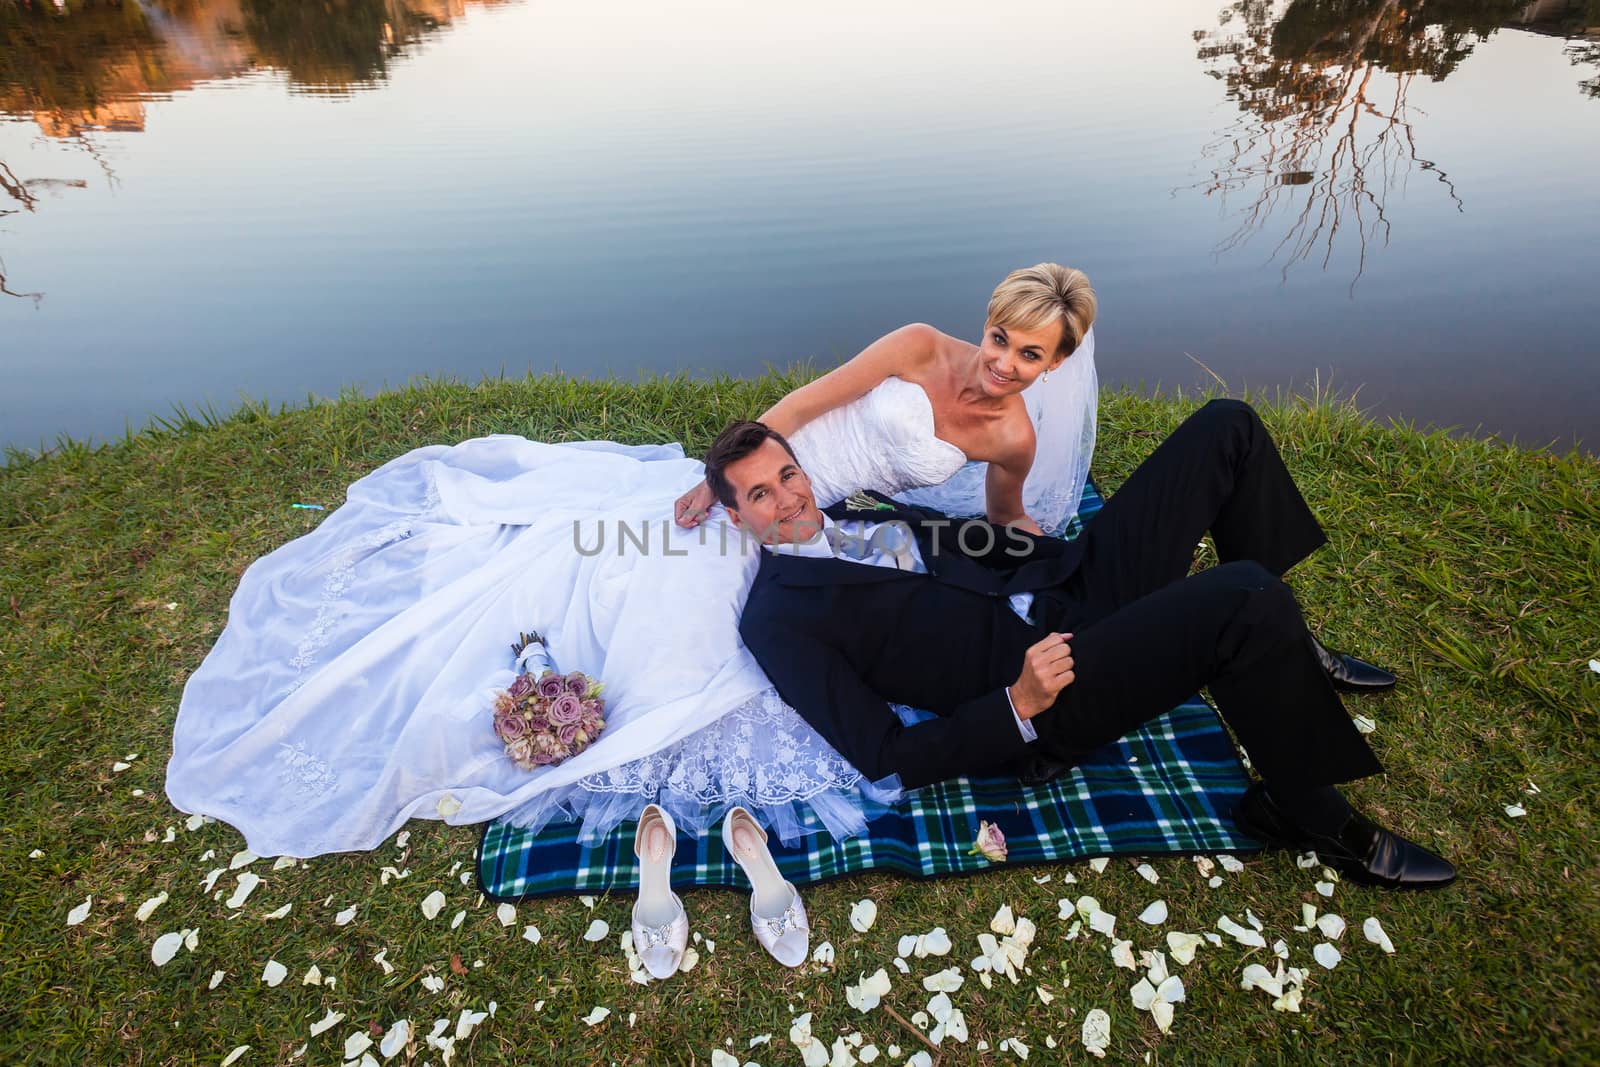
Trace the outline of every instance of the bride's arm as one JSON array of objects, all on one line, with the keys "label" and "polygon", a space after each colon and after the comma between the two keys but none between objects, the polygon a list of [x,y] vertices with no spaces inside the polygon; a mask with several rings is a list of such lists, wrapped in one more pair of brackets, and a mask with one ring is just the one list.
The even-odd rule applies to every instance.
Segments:
[{"label": "bride's arm", "polygon": [[854,401],[891,376],[919,370],[933,353],[939,332],[928,324],[912,323],[895,330],[876,340],[851,359],[811,382],[789,393],[759,416],[759,421],[787,437],[820,415]]},{"label": "bride's arm", "polygon": [[[933,355],[940,333],[932,325],[913,323],[897,329],[876,340],[847,362],[788,394],[761,414],[759,421],[786,437],[826,412],[854,401],[892,375],[915,374]],[[677,500],[674,519],[680,527],[698,526],[714,501],[709,486],[703,482]]]},{"label": "bride's arm", "polygon": [[1024,510],[1023,487],[1035,457],[1035,436],[1031,422],[1025,417],[1018,422],[1010,422],[995,443],[995,452],[989,456],[985,490],[987,519],[998,526],[1010,524],[1035,535],[1043,536],[1042,529]]}]

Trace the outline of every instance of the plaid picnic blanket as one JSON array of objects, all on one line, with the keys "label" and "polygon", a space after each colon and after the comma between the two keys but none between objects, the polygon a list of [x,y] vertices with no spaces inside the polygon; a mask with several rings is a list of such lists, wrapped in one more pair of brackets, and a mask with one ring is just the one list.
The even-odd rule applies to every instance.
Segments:
[{"label": "plaid picnic blanket", "polygon": [[[1249,783],[1233,746],[1212,708],[1197,696],[1117,742],[1103,747],[1065,776],[1039,786],[1025,787],[1015,779],[955,779],[913,791],[869,821],[867,836],[835,841],[813,817],[797,846],[768,842],[781,873],[797,885],[813,884],[868,870],[892,870],[918,879],[974,873],[994,866],[981,855],[968,855],[981,820],[997,824],[1007,837],[1010,865],[1046,863],[1116,854],[1187,853],[1256,850],[1258,843],[1233,831],[1231,810]],[[497,820],[484,826],[476,864],[480,891],[496,901],[635,888],[639,882],[631,822],[594,844],[579,843],[577,822],[549,824],[536,833]],[[742,872],[725,851],[719,835],[711,832],[691,842],[681,837],[670,880],[677,887],[714,886],[748,888]],[[1063,534],[1070,538],[1101,508],[1102,498],[1090,482],[1077,519]]]}]

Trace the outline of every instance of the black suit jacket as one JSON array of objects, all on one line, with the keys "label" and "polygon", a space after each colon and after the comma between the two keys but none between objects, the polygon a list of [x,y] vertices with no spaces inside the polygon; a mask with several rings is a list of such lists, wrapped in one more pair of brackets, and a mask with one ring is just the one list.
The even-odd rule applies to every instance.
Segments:
[{"label": "black suit jacket", "polygon": [[[741,619],[741,636],[785,700],[870,780],[897,773],[907,789],[958,775],[1005,772],[1028,753],[1004,690],[1018,678],[1026,649],[1046,634],[1012,613],[1007,597],[1063,581],[1077,565],[1082,547],[1074,543],[900,505],[874,492],[879,508],[867,511],[842,504],[825,510],[831,518],[903,522],[912,530],[929,573],[920,574],[842,560],[766,550]],[[907,728],[889,707],[890,702],[931,710],[937,718]]]}]

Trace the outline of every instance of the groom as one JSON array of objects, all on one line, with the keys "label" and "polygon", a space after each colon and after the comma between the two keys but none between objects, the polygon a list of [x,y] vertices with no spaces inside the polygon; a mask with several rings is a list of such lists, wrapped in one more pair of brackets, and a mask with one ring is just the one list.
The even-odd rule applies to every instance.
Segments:
[{"label": "groom", "polygon": [[[1215,399],[1184,422],[1134,473],[1072,542],[898,505],[878,494],[859,494],[822,512],[787,441],[759,422],[735,422],[718,437],[706,458],[706,479],[735,525],[764,542],[760,568],[740,622],[743,639],[783,697],[869,779],[897,774],[907,789],[962,774],[1049,777],[1206,688],[1263,779],[1250,787],[1234,815],[1241,830],[1273,846],[1315,849],[1321,860],[1368,884],[1418,888],[1443,886],[1455,878],[1450,863],[1355,813],[1334,786],[1383,770],[1336,696],[1335,688],[1381,688],[1394,681],[1386,672],[1325,649],[1309,634],[1283,572],[1326,541],[1257,415],[1243,402]],[[1209,530],[1222,564],[1190,575],[1193,547]],[[889,702],[929,709],[936,718],[903,726]]]}]

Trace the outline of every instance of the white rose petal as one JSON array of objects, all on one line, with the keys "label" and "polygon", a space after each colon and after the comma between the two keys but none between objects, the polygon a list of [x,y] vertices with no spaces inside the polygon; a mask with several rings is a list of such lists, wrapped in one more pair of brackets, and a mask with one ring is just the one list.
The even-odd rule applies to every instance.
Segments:
[{"label": "white rose petal", "polygon": [[1359,733],[1366,735],[1374,733],[1377,727],[1375,720],[1367,716],[1358,714],[1352,716],[1352,720]]},{"label": "white rose petal", "polygon": [[897,944],[897,955],[903,957],[908,957],[914,954],[919,939],[918,935],[908,934],[900,937]]},{"label": "white rose petal", "polygon": [[319,986],[323,984],[323,977],[321,972],[319,966],[314,963],[310,967],[302,979],[302,985]]},{"label": "white rose petal", "polygon": [[242,907],[250,895],[261,883],[260,877],[252,872],[247,871],[237,876],[237,885],[235,890],[225,903],[227,907],[236,909]]},{"label": "white rose petal", "polygon": [[1334,940],[1341,938],[1346,928],[1346,924],[1341,916],[1329,913],[1323,915],[1316,920],[1315,924],[1325,937]]},{"label": "white rose petal", "polygon": [[857,1010],[864,1013],[877,1007],[882,997],[891,990],[891,981],[885,969],[881,968],[871,976],[863,976],[856,985],[846,987],[846,998],[848,1003]]},{"label": "white rose petal", "polygon": [[1102,856],[1094,858],[1089,861],[1091,868],[1097,873],[1103,873],[1109,862],[1109,857]]},{"label": "white rose petal", "polygon": [[740,1067],[740,1061],[735,1057],[719,1048],[711,1050],[710,1057],[711,1067]]},{"label": "white rose petal", "polygon": [[1264,925],[1260,919],[1255,915],[1251,909],[1247,908],[1245,913],[1246,919],[1250,926],[1259,931],[1264,931]]},{"label": "white rose petal", "polygon": [[1217,921],[1217,928],[1235,939],[1238,943],[1247,947],[1265,948],[1267,943],[1260,932],[1240,925],[1225,915]]},{"label": "white rose petal", "polygon": [[151,950],[151,960],[158,967],[163,966],[173,958],[183,943],[183,934],[178,932],[169,932],[158,937],[153,944]]},{"label": "white rose petal", "polygon": [[1152,884],[1156,884],[1159,880],[1159,876],[1155,870],[1147,863],[1140,863],[1136,869],[1136,873]]},{"label": "white rose petal", "polygon": [[434,975],[426,975],[421,978],[421,983],[424,989],[431,993],[437,994],[443,990],[445,985],[445,981],[442,977]]},{"label": "white rose petal", "polygon": [[1158,899],[1152,903],[1138,915],[1139,920],[1149,925],[1158,925],[1166,921],[1168,917],[1168,906],[1164,900]]},{"label": "white rose petal", "polygon": [[830,941],[823,941],[813,950],[812,957],[813,962],[824,965],[832,965],[835,960],[835,951]]},{"label": "white rose petal", "polygon": [[297,861],[294,857],[285,855],[286,856],[279,856],[274,862],[270,870],[276,872],[285,869],[294,867]]},{"label": "white rose petal", "polygon": [[70,927],[80,924],[86,920],[90,912],[93,897],[89,894],[83,902],[70,910],[67,917],[66,925]]},{"label": "white rose petal", "polygon": [[1181,978],[1175,975],[1170,975],[1157,986],[1156,993],[1158,998],[1172,1004],[1180,1003],[1186,1000],[1186,991]]},{"label": "white rose petal", "polygon": [[384,1034],[379,1047],[379,1051],[385,1059],[390,1059],[404,1049],[410,1038],[410,1025],[408,1020],[401,1019],[394,1022]]},{"label": "white rose petal", "polygon": [[1204,938],[1198,935],[1177,931],[1169,931],[1166,938],[1169,950],[1172,956],[1179,964],[1187,966],[1193,959],[1197,948],[1204,943]]},{"label": "white rose petal", "polygon": [[1600,660],[1592,659],[1588,663],[1589,669],[1595,673],[1600,674]]},{"label": "white rose petal", "polygon": [[373,1043],[365,1030],[357,1030],[348,1035],[344,1043],[344,1054],[346,1060],[355,1060],[371,1048]]},{"label": "white rose petal", "polygon": [[1260,964],[1249,964],[1243,969],[1241,984],[1242,989],[1259,989],[1275,997],[1281,996],[1283,991],[1282,979]]},{"label": "white rose petal", "polygon": [[1244,864],[1234,856],[1230,854],[1218,854],[1218,861],[1225,871],[1232,873],[1241,873],[1244,869]]},{"label": "white rose petal", "polygon": [[458,1019],[454,1035],[456,1040],[465,1040],[469,1038],[473,1030],[488,1016],[487,1012],[474,1012],[469,1009],[463,1009]]},{"label": "white rose petal", "polygon": [[373,961],[381,967],[386,975],[393,973],[394,969],[393,965],[386,960],[387,948],[385,947],[372,957]]},{"label": "white rose petal", "polygon": [[1281,938],[1274,942],[1272,949],[1275,956],[1286,961],[1289,957],[1289,947],[1287,941]]},{"label": "white rose petal", "polygon": [[1326,898],[1332,898],[1335,888],[1334,882],[1329,881],[1318,881],[1313,885],[1317,893]]},{"label": "white rose petal", "polygon": [[1377,945],[1386,953],[1395,953],[1395,947],[1376,917],[1368,917],[1363,923],[1362,929],[1364,937],[1370,942]]},{"label": "white rose petal", "polygon": [[608,1017],[611,1013],[611,1009],[601,1006],[595,1006],[588,1015],[581,1018],[580,1020],[590,1027],[597,1025]]},{"label": "white rose petal", "polygon": [[1214,875],[1209,878],[1207,883],[1210,888],[1219,888],[1223,883],[1223,878],[1219,875]]},{"label": "white rose petal", "polygon": [[442,891],[434,890],[425,897],[421,904],[422,913],[426,919],[431,920],[437,918],[447,901]]},{"label": "white rose petal", "polygon": [[965,980],[957,968],[951,967],[928,976],[924,978],[922,983],[925,989],[931,992],[956,992]]},{"label": "white rose petal", "polygon": [[1087,918],[1091,929],[1103,934],[1109,938],[1114,937],[1115,928],[1117,917],[1111,913],[1101,910],[1093,913]]},{"label": "white rose petal", "polygon": [[122,761],[117,761],[113,763],[112,768],[113,773],[119,773],[130,768],[132,764]]},{"label": "white rose petal", "polygon": [[226,868],[217,868],[212,870],[206,875],[201,884],[203,892],[207,894],[211,892],[220,876],[226,872]]},{"label": "white rose petal", "polygon": [[1043,986],[1035,986],[1035,992],[1041,1003],[1047,1004],[1051,1003],[1056,998],[1055,994],[1051,993]]},{"label": "white rose petal", "polygon": [[1526,816],[1526,810],[1519,804],[1509,804],[1504,807],[1507,816],[1513,818],[1519,818]]},{"label": "white rose petal", "polygon": [[436,810],[441,819],[448,819],[458,813],[462,807],[462,803],[451,794],[447,793],[437,801]]},{"label": "white rose petal", "polygon": [[281,919],[287,916],[292,910],[292,902],[285,904],[271,912],[267,913],[261,917],[265,920],[272,920]]},{"label": "white rose petal", "polygon": [[686,973],[693,970],[700,960],[700,955],[693,947],[684,950],[677,973]]},{"label": "white rose petal", "polygon": [[876,921],[878,911],[876,903],[870,899],[864,899],[857,902],[852,906],[849,917],[850,923],[853,929],[860,933],[864,933],[870,930]]},{"label": "white rose petal", "polygon": [[1132,940],[1119,940],[1114,943],[1111,951],[1112,957],[1116,965],[1131,970],[1137,970],[1137,965],[1132,950]]},{"label": "white rose petal", "polygon": [[1342,957],[1337,948],[1326,942],[1320,942],[1313,948],[1313,956],[1318,964],[1330,970],[1337,966]]},{"label": "white rose petal", "polygon": [[258,860],[260,857],[248,848],[246,848],[234,854],[230,861],[229,870],[238,870]]},{"label": "white rose petal", "polygon": [[927,956],[945,956],[953,949],[952,941],[943,927],[935,927],[934,929],[918,938],[916,951],[919,958]]},{"label": "white rose petal", "polygon": [[1130,990],[1131,999],[1135,1008],[1141,1011],[1149,1010],[1156,997],[1156,990],[1146,978],[1141,977]]},{"label": "white rose petal", "polygon": [[219,1067],[229,1067],[239,1059],[251,1046],[247,1044],[235,1047],[220,1063]]},{"label": "white rose petal", "polygon": [[1151,1014],[1160,1032],[1165,1033],[1169,1032],[1174,1016],[1174,1009],[1171,1003],[1163,999],[1157,998],[1151,1005]]},{"label": "white rose petal", "polygon": [[160,907],[169,900],[169,895],[165,890],[155,896],[148,899],[140,905],[135,914],[136,921],[144,922]]},{"label": "white rose petal", "polygon": [[594,919],[583,936],[584,941],[597,942],[605,939],[609,934],[610,928],[608,923],[601,919]]},{"label": "white rose petal", "polygon": [[215,970],[212,974],[208,984],[208,989],[213,990],[219,986],[226,976],[227,972],[223,970]]},{"label": "white rose petal", "polygon": [[530,943],[537,944],[542,940],[542,934],[536,926],[530,925],[523,930],[522,938]]},{"label": "white rose petal", "polygon": [[261,980],[270,987],[277,987],[288,974],[287,968],[275,960],[269,960],[264,969]]},{"label": "white rose petal", "polygon": [[454,930],[460,927],[464,920],[466,913],[465,909],[461,909],[454,914],[450,923],[450,929]]},{"label": "white rose petal", "polygon": [[515,907],[509,903],[500,903],[496,909],[496,916],[503,927],[509,927],[515,925],[517,920]]},{"label": "white rose petal", "polygon": [[1082,1024],[1081,1039],[1086,1051],[1099,1058],[1104,1058],[1106,1049],[1111,1040],[1111,1019],[1105,1011],[1096,1007],[1087,1013]]},{"label": "white rose petal", "polygon": [[1002,905],[991,920],[988,928],[996,934],[1003,936],[1011,934],[1015,931],[1015,917],[1009,905]]}]

